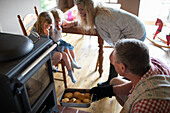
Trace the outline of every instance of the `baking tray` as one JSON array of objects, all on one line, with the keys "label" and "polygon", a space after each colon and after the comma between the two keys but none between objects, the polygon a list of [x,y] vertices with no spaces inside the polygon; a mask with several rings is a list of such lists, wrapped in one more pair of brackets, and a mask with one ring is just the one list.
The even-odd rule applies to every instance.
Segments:
[{"label": "baking tray", "polygon": [[62,99],[64,99],[64,94],[69,92],[73,92],[72,93],[76,91],[79,91],[81,93],[90,93],[90,89],[78,89],[66,88],[63,92],[59,100],[61,106],[69,107],[73,107],[86,108],[90,107],[91,101],[92,103],[93,94],[91,94],[91,98],[89,103],[66,103],[62,102]]}]

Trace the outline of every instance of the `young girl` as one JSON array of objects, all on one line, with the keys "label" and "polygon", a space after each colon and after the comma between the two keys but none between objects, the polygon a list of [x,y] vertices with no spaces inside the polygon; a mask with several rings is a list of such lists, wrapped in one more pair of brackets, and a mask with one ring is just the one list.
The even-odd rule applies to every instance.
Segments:
[{"label": "young girl", "polygon": [[57,48],[58,53],[59,52],[63,52],[63,51],[67,53],[70,59],[72,68],[75,68],[80,69],[81,67],[81,66],[77,64],[75,59],[74,50],[73,52],[74,47],[70,44],[66,42],[61,39],[62,37],[61,32],[62,34],[62,27],[61,29],[62,20],[63,12],[59,9],[54,9],[50,12],[53,14],[55,21],[55,35],[51,37],[55,42],[59,42],[59,44]]},{"label": "young girl", "polygon": [[[53,14],[52,16],[51,12],[44,12],[40,13],[36,22],[30,34],[30,38],[31,36],[36,37],[35,33],[36,34],[37,34],[42,38],[50,38],[51,40],[51,36],[53,36],[55,32],[54,31],[54,26],[55,24]],[[66,67],[68,71],[68,75],[70,76],[73,83],[76,83],[76,79],[73,73],[70,62],[68,54],[66,52],[62,52],[62,53],[56,51],[56,50],[55,48],[52,52],[52,64],[53,66],[57,65],[60,60],[63,59],[65,63]]]}]

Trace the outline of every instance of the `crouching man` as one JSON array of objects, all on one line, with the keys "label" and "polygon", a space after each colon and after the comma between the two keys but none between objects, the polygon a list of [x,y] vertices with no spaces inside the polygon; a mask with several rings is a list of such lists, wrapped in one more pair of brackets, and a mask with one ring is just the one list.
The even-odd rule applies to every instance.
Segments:
[{"label": "crouching man", "polygon": [[111,53],[110,58],[110,62],[114,65],[116,70],[119,75],[123,77],[128,79],[128,80],[120,78],[121,77],[114,78],[110,81],[110,85],[106,86],[94,87],[90,90],[90,92],[96,95],[96,100],[99,100],[105,97],[110,97],[115,96],[117,100],[123,108],[122,107],[121,113],[147,112],[158,113],[160,112],[167,113],[170,111],[170,69],[163,63],[157,59],[151,58],[150,59],[148,47],[142,42],[138,40],[134,39],[123,39],[118,41],[115,45],[114,51]]}]

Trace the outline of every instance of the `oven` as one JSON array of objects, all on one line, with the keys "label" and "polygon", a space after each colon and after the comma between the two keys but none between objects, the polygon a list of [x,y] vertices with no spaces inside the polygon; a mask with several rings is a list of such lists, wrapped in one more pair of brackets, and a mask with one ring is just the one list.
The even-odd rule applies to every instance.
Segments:
[{"label": "oven", "polygon": [[51,52],[57,45],[55,44],[53,45],[51,40],[44,38],[42,38],[35,42],[33,50],[26,55],[16,59],[8,61],[0,62],[0,102],[1,108],[0,106],[1,111],[7,112],[22,113],[51,113],[58,112],[57,103],[56,92],[55,88],[53,75],[51,65]]}]

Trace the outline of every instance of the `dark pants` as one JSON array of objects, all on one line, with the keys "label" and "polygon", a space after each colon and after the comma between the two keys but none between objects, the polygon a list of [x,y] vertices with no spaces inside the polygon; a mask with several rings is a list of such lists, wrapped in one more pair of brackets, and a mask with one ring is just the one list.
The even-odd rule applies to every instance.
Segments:
[{"label": "dark pants", "polygon": [[114,64],[113,66],[110,62],[110,67],[109,78],[108,79],[109,81],[113,78],[118,76],[118,74],[115,69]]}]

